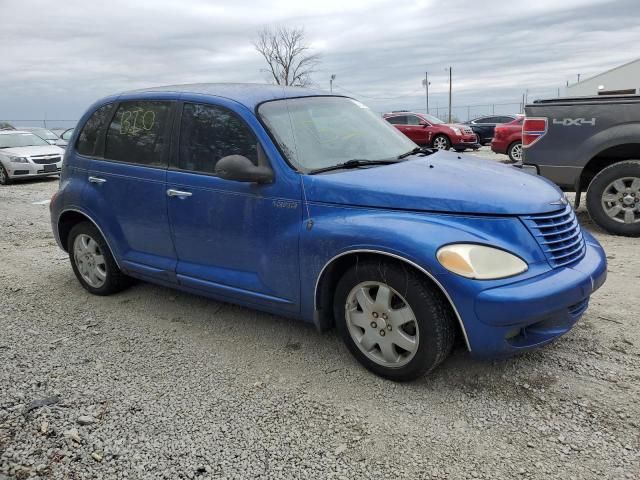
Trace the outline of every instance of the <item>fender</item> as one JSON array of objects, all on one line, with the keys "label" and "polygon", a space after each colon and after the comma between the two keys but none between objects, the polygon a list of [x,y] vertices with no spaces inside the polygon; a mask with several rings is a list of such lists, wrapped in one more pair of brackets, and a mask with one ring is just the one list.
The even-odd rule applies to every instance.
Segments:
[{"label": "fender", "polygon": [[56,230],[55,234],[58,245],[64,250],[66,250],[61,243],[59,230],[60,224],[60,219],[65,212],[73,212],[78,213],[85,217],[88,220],[96,227],[103,238],[118,268],[121,268],[119,263],[118,258],[110,244],[108,237],[104,233],[100,226],[89,214],[82,210],[78,208],[66,208],[60,212],[56,220]]},{"label": "fender", "polygon": [[380,250],[366,249],[352,249],[341,253],[335,256],[328,261],[321,270],[317,277],[314,292],[314,308],[317,313],[318,308],[317,301],[319,284],[323,274],[330,265],[339,258],[346,255],[360,253],[371,253],[390,257],[408,264],[417,269],[434,282],[442,292],[449,303],[457,319],[459,325],[463,334],[464,340],[468,351],[472,351],[465,327],[461,317],[452,299],[444,287],[434,276],[421,266],[410,260],[399,255]]},{"label": "fender", "polygon": [[[582,169],[594,158],[604,151],[612,147],[625,144],[640,143],[640,122],[633,122],[624,124],[616,125],[601,131],[591,136],[578,146],[575,157],[583,161]],[[574,186],[578,191],[583,169],[576,177],[574,181]]]}]

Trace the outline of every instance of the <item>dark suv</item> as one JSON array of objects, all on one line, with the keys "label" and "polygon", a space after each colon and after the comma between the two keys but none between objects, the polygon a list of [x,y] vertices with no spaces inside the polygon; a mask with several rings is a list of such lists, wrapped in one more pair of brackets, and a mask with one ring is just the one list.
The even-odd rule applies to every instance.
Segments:
[{"label": "dark suv", "polygon": [[515,115],[493,115],[489,116],[484,116],[465,122],[472,130],[476,136],[479,144],[484,145],[489,144],[494,136],[495,127],[500,124],[510,123],[518,117]]}]

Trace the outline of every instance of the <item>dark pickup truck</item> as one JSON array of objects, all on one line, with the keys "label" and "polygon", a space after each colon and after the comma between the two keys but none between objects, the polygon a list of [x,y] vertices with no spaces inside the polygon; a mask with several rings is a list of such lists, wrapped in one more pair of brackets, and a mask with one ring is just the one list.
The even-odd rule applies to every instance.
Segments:
[{"label": "dark pickup truck", "polygon": [[539,100],[525,107],[526,118],[523,123],[523,168],[535,169],[538,174],[551,180],[564,190],[576,192],[576,208],[579,204],[582,191],[587,193],[587,208],[592,220],[610,233],[629,236],[640,236],[640,95],[563,98],[548,100]]}]

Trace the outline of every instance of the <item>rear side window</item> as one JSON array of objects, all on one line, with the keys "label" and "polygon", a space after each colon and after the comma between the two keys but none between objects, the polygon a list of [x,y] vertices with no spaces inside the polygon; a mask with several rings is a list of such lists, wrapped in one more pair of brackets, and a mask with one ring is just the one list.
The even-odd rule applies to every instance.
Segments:
[{"label": "rear side window", "polygon": [[185,103],[183,109],[180,134],[180,142],[178,168],[182,170],[214,174],[217,161],[224,157],[231,155],[243,155],[257,165],[257,139],[246,123],[234,113],[225,108],[217,106]]},{"label": "rear side window", "polygon": [[[106,126],[106,124],[110,117],[113,106],[112,103],[101,107],[94,112],[85,124],[79,136],[76,146],[78,153],[82,155],[92,156],[97,154],[96,150],[100,136]],[[66,139],[63,133],[63,139]]]},{"label": "rear side window", "polygon": [[107,131],[104,158],[146,166],[165,167],[167,163],[167,148],[169,141],[170,130],[168,125],[171,103],[162,101],[138,101],[121,103]]}]

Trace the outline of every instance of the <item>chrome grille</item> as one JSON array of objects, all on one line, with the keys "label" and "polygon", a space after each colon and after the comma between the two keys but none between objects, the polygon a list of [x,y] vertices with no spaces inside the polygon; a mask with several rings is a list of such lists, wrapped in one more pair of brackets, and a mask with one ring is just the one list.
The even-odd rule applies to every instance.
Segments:
[{"label": "chrome grille", "polygon": [[466,134],[472,134],[473,132],[473,130],[469,127],[464,127],[463,132]]},{"label": "chrome grille", "polygon": [[521,217],[523,221],[538,242],[552,267],[560,267],[569,265],[579,260],[585,255],[586,247],[579,223],[572,207],[568,205],[562,210],[549,213],[525,216]]},{"label": "chrome grille", "polygon": [[32,156],[31,159],[35,164],[48,164],[57,163],[61,161],[61,156],[52,156],[48,157],[38,156]]}]

